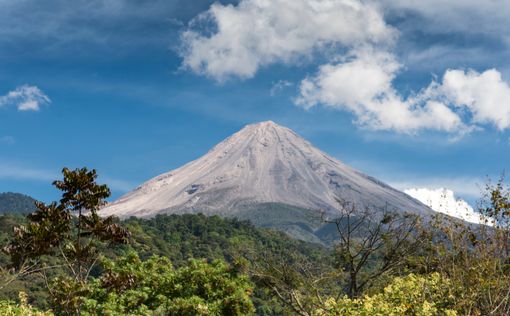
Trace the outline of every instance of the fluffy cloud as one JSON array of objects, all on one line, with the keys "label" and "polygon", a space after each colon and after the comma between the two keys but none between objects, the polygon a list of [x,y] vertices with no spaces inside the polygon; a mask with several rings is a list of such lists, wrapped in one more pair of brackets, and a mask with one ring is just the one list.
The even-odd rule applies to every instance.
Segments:
[{"label": "fluffy cloud", "polygon": [[[320,104],[352,112],[357,118],[358,123],[371,129],[380,130],[394,130],[400,132],[413,132],[424,129],[437,130],[460,134],[470,131],[480,124],[491,124],[502,130],[510,128],[510,87],[502,78],[500,73],[494,69],[479,73],[472,70],[447,70],[439,83],[434,81],[425,89],[406,98],[402,97],[393,86],[392,82],[401,66],[390,53],[370,50],[359,52],[354,52],[351,58],[338,63],[322,65],[316,75],[301,81],[300,96],[295,102],[307,108]],[[467,113],[468,117],[464,119],[462,113]]]},{"label": "fluffy cloud", "polygon": [[465,201],[461,199],[457,199],[453,191],[443,188],[436,189],[420,188],[413,188],[411,189],[405,190],[405,193],[413,197],[428,206],[434,211],[454,217],[459,218],[472,223],[485,223],[482,216],[477,212]]},{"label": "fluffy cloud", "polygon": [[473,123],[487,123],[492,124],[501,130],[503,130],[510,127],[510,87],[502,78],[500,73],[493,68],[482,73],[478,73],[472,70],[465,72],[461,70],[449,70],[444,74],[442,87],[440,87],[445,97],[454,105],[458,107],[466,107],[471,114]]},{"label": "fluffy cloud", "polygon": [[38,111],[42,105],[51,103],[51,101],[47,95],[42,92],[39,88],[35,86],[24,85],[19,87],[14,90],[7,93],[6,95],[0,96],[0,107],[4,106],[8,106],[12,105],[17,107],[19,111]]},{"label": "fluffy cloud", "polygon": [[242,0],[237,6],[229,5],[213,4],[210,9],[193,20],[193,25],[208,25],[210,33],[190,29],[182,33],[182,49],[183,65],[196,73],[208,76],[220,81],[232,76],[243,78],[251,78],[260,67],[276,62],[290,62],[301,56],[309,56],[319,49],[326,49],[336,45],[343,47],[353,47],[365,43],[382,44],[392,43],[396,32],[385,23],[383,17],[375,7],[357,0]]},{"label": "fluffy cloud", "polygon": [[393,86],[392,82],[401,66],[390,53],[367,49],[360,51],[354,52],[350,58],[343,62],[321,66],[317,74],[302,81],[300,89],[300,97],[296,99],[296,103],[307,108],[320,104],[350,111],[357,117],[357,122],[372,129],[393,130],[401,132],[410,132],[422,129],[431,129],[452,132],[466,129],[460,117],[438,98],[433,100],[430,96],[438,89],[434,86],[406,99],[400,96]]}]

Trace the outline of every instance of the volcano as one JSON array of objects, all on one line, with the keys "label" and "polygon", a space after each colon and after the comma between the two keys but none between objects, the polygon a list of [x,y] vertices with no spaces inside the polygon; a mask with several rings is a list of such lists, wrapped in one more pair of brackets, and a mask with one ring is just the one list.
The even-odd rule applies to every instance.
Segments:
[{"label": "volcano", "polygon": [[321,225],[317,221],[309,220],[320,211],[333,216],[338,210],[338,199],[378,210],[389,209],[410,212],[422,215],[433,214],[432,210],[417,200],[368,175],[354,169],[321,151],[291,130],[270,121],[248,125],[220,143],[203,156],[179,168],[151,179],[101,210],[101,215],[113,215],[123,218],[131,216],[150,217],[161,214],[203,213],[208,215],[233,216],[243,219],[249,219],[260,225],[280,228],[303,239],[314,239],[313,235]]}]

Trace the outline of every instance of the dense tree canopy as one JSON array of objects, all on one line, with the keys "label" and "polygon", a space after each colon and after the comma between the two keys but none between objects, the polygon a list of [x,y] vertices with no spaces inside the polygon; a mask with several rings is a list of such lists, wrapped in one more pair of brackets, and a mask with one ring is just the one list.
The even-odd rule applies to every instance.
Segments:
[{"label": "dense tree canopy", "polygon": [[196,260],[192,259],[183,267],[175,269],[172,264],[167,258],[154,256],[142,262],[136,254],[132,253],[115,261],[108,260],[104,262],[105,270],[101,277],[93,280],[90,284],[83,308],[84,315],[108,314],[114,315],[248,315],[253,313],[255,309],[250,298],[252,287],[247,276],[240,273],[225,263],[218,260],[208,263],[203,260]]}]

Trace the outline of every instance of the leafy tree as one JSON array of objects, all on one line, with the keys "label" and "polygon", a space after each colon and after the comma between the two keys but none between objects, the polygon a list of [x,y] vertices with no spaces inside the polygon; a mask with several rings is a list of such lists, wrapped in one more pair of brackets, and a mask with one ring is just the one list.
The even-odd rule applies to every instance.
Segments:
[{"label": "leafy tree", "polygon": [[83,307],[84,315],[108,314],[113,315],[253,315],[255,309],[251,300],[252,286],[247,276],[240,273],[223,262],[218,260],[208,263],[203,260],[191,260],[183,267],[176,270],[167,258],[154,256],[143,262],[134,252],[116,261],[104,260],[105,271],[101,277],[91,282],[89,291]]},{"label": "leafy tree", "polygon": [[330,315],[343,316],[353,315],[368,316],[374,315],[395,316],[405,315],[428,316],[454,316],[458,314],[454,309],[454,300],[451,294],[451,285],[449,280],[445,279],[437,272],[427,276],[420,276],[412,274],[403,277],[396,277],[382,292],[370,296],[366,295],[361,297],[352,299],[346,296],[340,299],[328,298],[323,305],[323,307],[316,310],[311,314],[315,316],[326,316]]},{"label": "leafy tree", "polygon": [[323,261],[318,261],[296,255],[284,256],[269,252],[263,252],[254,255],[251,259],[250,273],[253,279],[259,287],[265,289],[270,292],[272,296],[283,304],[283,310],[286,314],[306,316],[310,316],[314,310],[323,306],[325,297],[333,296],[343,292],[339,281],[341,277],[337,270],[332,268],[331,261],[327,258]]},{"label": "leafy tree", "polygon": [[[64,267],[68,275],[81,286],[86,282],[99,256],[98,245],[102,243],[126,243],[130,234],[114,221],[113,217],[102,218],[98,216],[97,211],[111,193],[107,186],[96,184],[97,175],[95,170],[90,171],[85,168],[72,170],[63,168],[63,180],[56,181],[52,184],[63,193],[61,200],[47,205],[40,202],[36,203],[37,211],[27,216],[28,223],[14,228],[14,237],[3,250],[10,255],[13,265],[26,273],[41,273],[46,279],[46,271],[50,269]],[[55,299],[54,304],[69,312],[80,313],[80,301],[73,301],[71,305],[65,305],[71,302],[57,300],[64,295],[58,293],[64,288],[63,279],[57,279],[52,286],[47,282],[51,296]],[[65,293],[66,298],[73,293]]]}]

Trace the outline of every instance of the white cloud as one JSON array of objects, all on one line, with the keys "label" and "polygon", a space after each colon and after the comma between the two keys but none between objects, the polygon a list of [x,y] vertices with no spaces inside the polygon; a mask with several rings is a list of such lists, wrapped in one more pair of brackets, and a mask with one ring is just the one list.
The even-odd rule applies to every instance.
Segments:
[{"label": "white cloud", "polygon": [[6,95],[0,96],[0,107],[5,106],[16,106],[19,111],[38,111],[42,105],[52,103],[48,96],[37,87],[35,86],[24,85],[19,87],[14,90],[7,93]]},{"label": "white cloud", "polygon": [[454,217],[459,218],[472,223],[486,223],[481,214],[477,212],[465,201],[461,199],[457,199],[453,191],[443,188],[436,189],[420,188],[414,188],[403,191],[407,194],[413,197],[428,206],[434,211]]},{"label": "white cloud", "polygon": [[116,191],[123,192],[127,192],[133,190],[138,185],[131,181],[121,180],[123,179],[114,178],[107,176],[99,176],[98,178],[98,182],[107,184],[111,189]]},{"label": "white cloud", "polygon": [[479,125],[491,124],[502,130],[510,128],[510,87],[502,78],[500,73],[494,69],[479,73],[472,70],[447,70],[439,83],[434,81],[425,89],[406,98],[400,95],[392,83],[401,67],[392,54],[371,49],[352,52],[351,57],[340,62],[323,65],[315,75],[303,80],[300,87],[300,96],[296,100],[297,104],[308,108],[321,104],[353,113],[361,126],[376,130],[394,130],[400,132],[414,132],[424,129],[444,131],[461,135],[474,129]]},{"label": "white cloud", "polygon": [[25,180],[43,181],[49,183],[59,177],[59,174],[51,171],[38,169],[8,162],[0,161],[0,179]]},{"label": "white cloud", "polygon": [[85,50],[89,52],[99,45],[103,49],[111,48],[117,52],[127,50],[131,47],[156,43],[160,44],[162,36],[168,35],[168,31],[176,27],[176,18],[180,17],[185,6],[184,11],[188,11],[193,6],[188,6],[185,1],[154,0],[148,1],[114,0],[74,0],[71,7],[67,1],[57,0],[50,0],[42,2],[22,0],[18,1],[0,0],[0,44],[3,54],[13,45],[21,48],[29,46],[36,48],[26,54],[45,55],[49,54],[56,55],[74,53],[81,53]]},{"label": "white cloud", "polygon": [[[7,161],[0,160],[0,179],[19,180],[23,180],[45,182],[49,185],[55,180],[62,177],[60,171],[36,168]],[[98,183],[102,184],[103,183],[107,184],[112,190],[120,192],[126,192],[131,190],[136,187],[136,184],[131,181],[129,181],[100,174],[98,178]]]},{"label": "white cloud", "polygon": [[335,45],[343,47],[355,47],[366,43],[379,44],[391,43],[395,37],[395,31],[385,23],[383,17],[375,6],[356,0],[242,0],[237,6],[214,3],[210,9],[193,20],[192,24],[213,26],[211,34],[189,29],[182,33],[182,48],[183,66],[199,74],[205,75],[221,81],[233,76],[243,78],[252,78],[260,67],[277,62],[289,63],[305,56],[311,56],[316,50],[324,50]]},{"label": "white cloud", "polygon": [[510,86],[501,78],[501,73],[494,69],[490,69],[480,73],[470,70],[466,72],[461,70],[447,70],[443,78],[442,91],[449,101],[458,107],[466,107],[472,115],[472,122],[482,124],[487,123],[495,125],[498,129],[503,130],[510,127]]},{"label": "white cloud", "polygon": [[459,116],[440,100],[436,100],[429,97],[436,88],[432,86],[418,94],[404,99],[393,86],[392,82],[401,66],[396,60],[393,54],[372,49],[364,49],[352,52],[350,58],[339,63],[323,65],[315,76],[304,79],[301,83],[300,92],[300,97],[296,99],[296,103],[307,108],[320,104],[352,112],[356,117],[358,123],[371,129],[382,130],[395,130],[401,132],[412,132],[423,129],[430,129],[451,132],[465,131],[466,127]]}]

